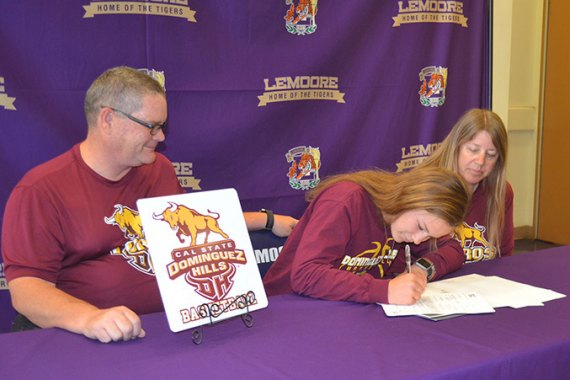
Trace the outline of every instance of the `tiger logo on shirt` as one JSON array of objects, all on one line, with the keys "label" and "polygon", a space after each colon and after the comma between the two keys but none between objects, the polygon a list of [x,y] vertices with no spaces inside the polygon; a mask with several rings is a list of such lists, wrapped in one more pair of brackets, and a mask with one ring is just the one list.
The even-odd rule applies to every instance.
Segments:
[{"label": "tiger logo on shirt", "polygon": [[460,242],[465,254],[465,262],[468,263],[494,259],[496,255],[496,249],[490,245],[485,237],[486,227],[478,224],[476,221],[473,226],[471,226],[465,222],[455,231],[455,239]]},{"label": "tiger logo on shirt", "polygon": [[119,255],[126,259],[129,265],[143,273],[154,276],[154,270],[148,253],[148,249],[145,238],[141,220],[138,211],[132,209],[126,206],[117,203],[114,207],[115,209],[112,215],[104,218],[105,223],[111,225],[116,226],[122,231],[124,236],[127,240],[123,246],[116,247],[110,251],[110,255]]}]

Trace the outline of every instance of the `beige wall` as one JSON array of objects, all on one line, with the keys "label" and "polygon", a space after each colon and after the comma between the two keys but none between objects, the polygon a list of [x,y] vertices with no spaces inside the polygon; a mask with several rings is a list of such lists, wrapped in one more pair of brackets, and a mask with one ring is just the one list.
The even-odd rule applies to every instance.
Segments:
[{"label": "beige wall", "polygon": [[493,110],[499,114],[507,126],[509,135],[509,155],[507,165],[507,177],[513,186],[515,194],[514,225],[515,223],[515,238],[534,238],[535,234],[535,192],[537,152],[537,142],[539,135],[539,130],[542,42],[544,0],[494,0],[493,39]]}]

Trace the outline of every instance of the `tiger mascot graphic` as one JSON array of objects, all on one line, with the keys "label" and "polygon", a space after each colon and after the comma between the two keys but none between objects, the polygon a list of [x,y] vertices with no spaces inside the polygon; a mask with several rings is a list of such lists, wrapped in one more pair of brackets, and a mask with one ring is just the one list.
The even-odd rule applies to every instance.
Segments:
[{"label": "tiger mascot graphic", "polygon": [[288,5],[288,9],[284,17],[287,31],[296,35],[306,35],[314,33],[317,29],[316,18],[318,0],[298,0],[296,5],[294,0],[286,0],[286,5]]},{"label": "tiger mascot graphic", "polygon": [[[429,82],[424,79],[419,93],[423,97],[428,98],[435,94],[439,94],[441,90],[445,88],[445,79],[443,75],[438,73],[434,73],[429,80]],[[429,92],[428,90],[429,87]]]},{"label": "tiger mascot graphic", "polygon": [[305,0],[299,0],[299,1],[296,7],[293,0],[289,0],[285,3],[290,6],[285,17],[286,22],[295,25],[299,23],[299,21],[304,21],[309,17],[312,19],[314,19],[316,15],[317,9],[316,5],[317,1]]},{"label": "tiger mascot graphic", "polygon": [[286,155],[287,160],[290,164],[290,165],[287,175],[291,187],[298,190],[307,190],[316,186],[320,181],[319,174],[319,170],[321,166],[320,153],[319,148],[299,146],[290,150]]}]

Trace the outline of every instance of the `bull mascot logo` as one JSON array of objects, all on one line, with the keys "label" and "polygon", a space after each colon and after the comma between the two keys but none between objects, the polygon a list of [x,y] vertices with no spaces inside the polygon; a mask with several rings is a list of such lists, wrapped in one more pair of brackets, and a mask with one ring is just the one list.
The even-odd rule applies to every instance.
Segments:
[{"label": "bull mascot logo", "polygon": [[423,69],[419,74],[421,85],[419,92],[421,104],[426,107],[437,107],[442,106],[445,102],[445,95],[447,83],[447,68],[432,66]]},{"label": "bull mascot logo", "polygon": [[219,214],[208,211],[211,214],[215,214],[218,216],[203,215],[194,210],[182,205],[178,205],[169,201],[169,207],[159,214],[153,213],[153,219],[165,221],[175,233],[181,243],[185,243],[184,235],[190,237],[190,245],[196,245],[197,234],[201,232],[205,232],[205,238],[204,242],[207,243],[210,232],[215,232],[227,239],[230,236],[221,230],[218,224]]},{"label": "bull mascot logo", "polygon": [[316,186],[320,182],[319,171],[321,164],[319,148],[301,146],[290,149],[286,155],[287,162],[291,164],[287,175],[289,179],[290,186],[295,189],[307,190]]},{"label": "bull mascot logo", "polygon": [[306,35],[314,33],[317,29],[316,18],[318,0],[298,0],[296,5],[294,0],[286,0],[286,5],[288,5],[288,9],[284,18],[286,22],[286,28],[288,32],[297,35]]},{"label": "bull mascot logo", "polygon": [[126,206],[116,204],[114,207],[115,209],[112,215],[104,218],[105,223],[111,225],[119,227],[127,241],[122,247],[117,247],[111,250],[111,255],[119,255],[128,260],[129,265],[146,274],[154,275],[154,271],[149,256],[141,220],[138,212]]},{"label": "bull mascot logo", "polygon": [[483,235],[486,230],[485,226],[481,226],[477,223],[474,224],[474,227],[470,227],[468,224],[464,223],[456,230],[456,236],[461,242],[462,247],[465,247],[466,242],[470,242],[469,246],[472,247],[479,245],[480,246],[489,246],[488,242]]},{"label": "bull mascot logo", "polygon": [[476,222],[473,227],[464,222],[455,232],[454,236],[461,244],[466,256],[466,262],[470,262],[494,259],[497,253],[495,247],[492,247],[484,236],[486,230],[485,226],[481,226]]},{"label": "bull mascot logo", "polygon": [[[183,275],[187,283],[194,287],[196,292],[206,298],[216,302],[222,300],[229,292],[233,286],[233,278],[236,273],[236,265],[243,265],[247,263],[244,251],[236,248],[235,242],[218,225],[219,214],[208,210],[209,215],[204,215],[191,208],[168,201],[168,207],[159,213],[153,213],[153,219],[167,223],[171,230],[175,232],[176,236],[183,247],[175,249],[171,252],[172,260],[166,267],[171,281]],[[225,239],[209,242],[209,237],[212,232],[221,236]],[[204,234],[204,241],[199,245],[197,241],[198,234]]]}]

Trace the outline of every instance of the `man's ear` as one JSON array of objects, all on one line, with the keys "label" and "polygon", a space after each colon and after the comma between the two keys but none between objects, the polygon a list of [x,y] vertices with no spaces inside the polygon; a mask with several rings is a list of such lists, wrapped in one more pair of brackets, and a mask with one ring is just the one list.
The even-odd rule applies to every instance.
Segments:
[{"label": "man's ear", "polygon": [[99,112],[97,122],[98,126],[102,133],[106,133],[107,134],[111,132],[113,123],[115,120],[115,113],[111,108],[107,107],[103,107]]}]

